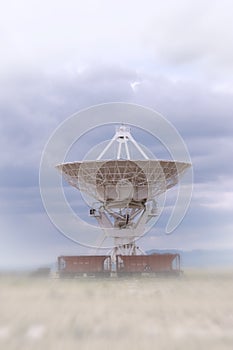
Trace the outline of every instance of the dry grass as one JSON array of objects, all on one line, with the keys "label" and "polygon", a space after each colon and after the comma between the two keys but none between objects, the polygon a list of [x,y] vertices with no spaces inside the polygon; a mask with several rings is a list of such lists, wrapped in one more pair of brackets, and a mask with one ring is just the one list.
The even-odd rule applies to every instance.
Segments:
[{"label": "dry grass", "polygon": [[180,278],[154,278],[97,280],[93,279],[62,280],[5,276],[0,278],[0,348],[5,350],[50,349],[86,349],[144,349],[196,349],[233,349],[233,272],[224,272],[190,271]]}]

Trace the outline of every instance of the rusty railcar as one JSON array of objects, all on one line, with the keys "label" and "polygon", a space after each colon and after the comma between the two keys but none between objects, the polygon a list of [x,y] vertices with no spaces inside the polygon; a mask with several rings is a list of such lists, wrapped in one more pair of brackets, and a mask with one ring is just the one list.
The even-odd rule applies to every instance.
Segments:
[{"label": "rusty railcar", "polygon": [[118,255],[116,258],[116,269],[118,276],[131,275],[154,274],[175,275],[179,275],[181,271],[180,268],[180,255],[178,254],[165,253],[161,254],[156,253],[151,255]]},{"label": "rusty railcar", "polygon": [[72,278],[80,276],[93,276],[97,277],[99,276],[106,277],[110,277],[111,271],[111,257],[104,255],[98,255],[94,256],[62,256],[58,257],[58,272],[60,277],[68,278]]}]

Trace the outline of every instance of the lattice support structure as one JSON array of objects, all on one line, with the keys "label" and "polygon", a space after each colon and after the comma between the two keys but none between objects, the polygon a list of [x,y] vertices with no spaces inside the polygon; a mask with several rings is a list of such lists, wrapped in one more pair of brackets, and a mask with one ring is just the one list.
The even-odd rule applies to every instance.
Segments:
[{"label": "lattice support structure", "polygon": [[[176,185],[183,174],[190,165],[189,163],[174,161],[150,159],[139,144],[135,140],[132,136],[128,127],[124,126],[120,126],[117,130],[114,136],[99,155],[96,160],[79,162],[65,163],[56,166],[62,173],[69,184],[82,192],[84,196],[88,196],[96,204],[91,204],[90,215],[96,218],[97,222],[103,231],[103,237],[100,244],[100,248],[107,237],[111,237],[115,243],[112,252],[113,259],[118,255],[136,255],[142,253],[134,241],[144,233],[146,223],[157,214],[156,198],[170,188]],[[116,155],[116,159],[104,159],[107,153],[115,144],[117,150]],[[141,159],[131,159],[130,146],[135,148]]]}]

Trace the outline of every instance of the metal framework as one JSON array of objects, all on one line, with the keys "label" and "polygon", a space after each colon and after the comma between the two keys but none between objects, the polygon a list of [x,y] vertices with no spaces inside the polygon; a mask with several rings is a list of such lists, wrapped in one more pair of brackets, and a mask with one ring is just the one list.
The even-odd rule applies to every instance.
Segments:
[{"label": "metal framework", "polygon": [[[157,215],[157,207],[156,198],[178,183],[180,177],[190,165],[189,163],[173,161],[149,159],[147,155],[144,151],[132,136],[128,127],[122,125],[117,130],[113,138],[99,155],[96,160],[79,162],[65,163],[57,165],[57,169],[61,171],[68,183],[93,199],[94,204],[90,210],[90,215],[95,217],[103,231],[103,236],[99,244],[100,248],[103,244],[104,240],[108,237],[114,238],[114,247],[111,253],[113,260],[118,255],[135,255],[144,253],[136,245],[135,240],[144,233],[146,223],[153,217]],[[117,147],[116,159],[104,159],[107,153],[115,143]],[[142,158],[139,160],[131,159],[131,154],[129,145],[137,150]]]}]

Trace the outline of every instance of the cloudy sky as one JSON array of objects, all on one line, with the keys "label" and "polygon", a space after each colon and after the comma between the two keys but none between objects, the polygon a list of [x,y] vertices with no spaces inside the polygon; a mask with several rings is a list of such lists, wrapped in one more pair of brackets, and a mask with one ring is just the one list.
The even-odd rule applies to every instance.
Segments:
[{"label": "cloudy sky", "polygon": [[1,117],[0,132],[1,155],[0,172],[0,225],[0,267],[27,266],[53,262],[59,254],[87,253],[85,249],[62,236],[53,226],[44,210],[40,196],[38,180],[40,159],[44,146],[54,129],[70,115],[82,109],[96,104],[115,101],[135,103],[155,109],[164,115],[178,130],[187,144],[192,159],[194,172],[194,190],[191,206],[183,222],[172,235],[165,236],[166,215],[162,216],[157,228],[140,241],[143,248],[172,248],[187,249],[202,248],[215,249],[233,248],[233,167],[232,162],[233,136],[233,29],[232,14],[233,6],[231,0],[177,0],[129,1],[25,0],[17,1],[10,0],[1,6],[0,21],[0,43],[1,47],[0,62],[0,113]]}]

